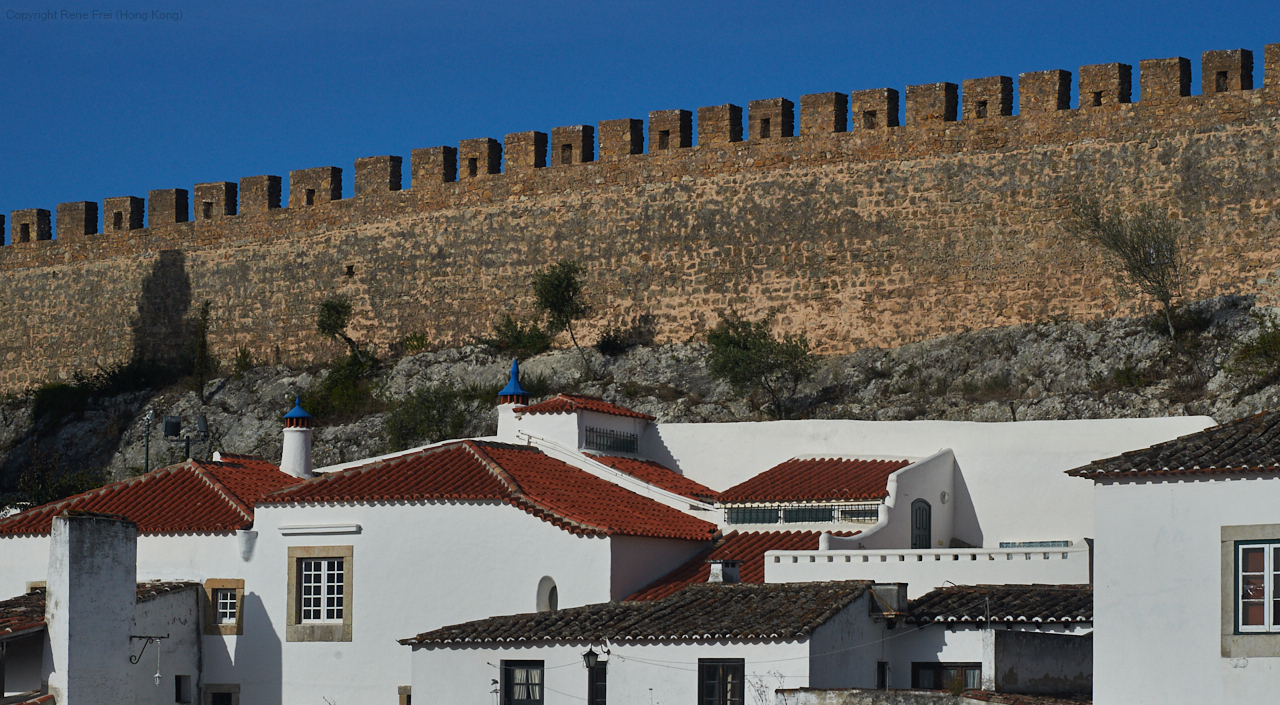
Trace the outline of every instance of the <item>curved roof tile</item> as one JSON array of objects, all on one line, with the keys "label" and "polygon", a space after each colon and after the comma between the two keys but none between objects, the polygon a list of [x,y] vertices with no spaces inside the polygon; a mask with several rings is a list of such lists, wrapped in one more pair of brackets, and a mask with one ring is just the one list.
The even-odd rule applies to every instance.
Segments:
[{"label": "curved roof tile", "polygon": [[1068,471],[1070,475],[1093,479],[1155,477],[1159,476],[1233,474],[1250,472],[1271,473],[1280,472],[1280,411],[1268,411],[1206,429],[1199,432],[1113,457],[1095,461],[1085,466]]},{"label": "curved roof tile", "polygon": [[656,417],[631,410],[621,406],[610,403],[598,397],[561,393],[547,400],[530,405],[516,408],[516,413],[543,414],[571,413],[581,410],[593,411],[599,413],[655,421]]},{"label": "curved roof tile", "polygon": [[887,480],[892,473],[911,464],[906,460],[865,460],[830,458],[793,458],[722,492],[719,499],[723,503],[864,500],[878,500],[888,496]]}]

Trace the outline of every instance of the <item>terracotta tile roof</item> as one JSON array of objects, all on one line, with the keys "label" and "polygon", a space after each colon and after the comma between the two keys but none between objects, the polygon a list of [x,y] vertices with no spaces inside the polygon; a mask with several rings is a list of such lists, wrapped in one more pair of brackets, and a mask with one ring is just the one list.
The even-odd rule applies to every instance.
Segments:
[{"label": "terracotta tile roof", "polygon": [[974,586],[950,586],[934,590],[910,602],[905,621],[915,623],[944,622],[985,622],[989,613],[991,621],[1044,623],[1065,622],[1091,622],[1093,610],[1092,586],[1088,585],[978,585]]},{"label": "terracotta tile roof", "polygon": [[45,598],[42,590],[37,590],[30,593],[6,600],[0,602],[0,640],[8,636],[35,630],[44,627],[44,616]]},{"label": "terracotta tile roof", "polygon": [[503,616],[449,626],[399,641],[403,644],[477,644],[525,641],[589,641],[740,640],[792,640],[806,637],[862,595],[870,584],[865,581],[759,584],[694,584],[662,600],[642,602],[611,602],[549,612]]},{"label": "terracotta tile roof", "polygon": [[[740,582],[750,584],[763,584],[765,577],[764,555],[766,551],[779,550],[818,550],[821,532],[816,531],[756,532],[741,533],[733,531],[719,539],[712,547],[696,556],[661,578],[626,598],[626,601],[649,601],[665,598],[692,584],[705,583],[710,575],[708,560],[721,559],[742,561],[740,568]],[[852,536],[859,532],[835,532],[835,536]]]},{"label": "terracotta tile roof", "polygon": [[722,492],[719,500],[724,503],[862,500],[877,500],[888,496],[887,479],[894,472],[910,464],[907,460],[863,460],[822,458],[804,459],[793,458]]},{"label": "terracotta tile roof", "polygon": [[624,407],[610,403],[598,397],[561,393],[550,399],[530,405],[516,408],[514,412],[532,414],[548,414],[571,413],[581,410],[586,410],[606,414],[654,421],[656,417],[633,411]]},{"label": "terracotta tile roof", "polygon": [[595,460],[609,467],[637,478],[650,484],[680,495],[703,502],[714,502],[719,496],[718,492],[687,478],[652,460],[588,454]]},{"label": "terracotta tile roof", "polygon": [[0,521],[0,535],[29,535],[50,533],[52,516],[68,510],[108,513],[122,516],[137,524],[140,534],[226,532],[252,527],[253,508],[265,493],[296,484],[301,480],[278,470],[277,466],[257,458],[238,457],[222,461],[189,461],[21,512]]},{"label": "terracotta tile roof", "polygon": [[3,700],[8,705],[44,705],[55,702],[55,698],[54,694],[42,693],[38,691],[33,691],[27,694],[27,699],[23,699]]},{"label": "terracotta tile roof", "polygon": [[465,440],[328,474],[267,496],[262,502],[271,504],[292,503],[456,500],[493,500],[511,504],[577,535],[628,535],[710,541],[715,535],[716,526],[637,494],[550,457],[533,447]]},{"label": "terracotta tile roof", "polygon": [[[8,635],[40,629],[45,626],[46,589],[37,587],[32,592],[0,602],[0,640]],[[178,581],[150,581],[136,584],[136,602],[144,602],[162,595],[200,588],[202,583]]]},{"label": "terracotta tile roof", "polygon": [[1068,471],[1070,475],[1094,479],[1109,478],[1132,478],[1157,476],[1219,474],[1235,474],[1249,472],[1280,472],[1280,411],[1268,411],[1209,428],[1199,432],[1110,458],[1095,461],[1085,466]]}]

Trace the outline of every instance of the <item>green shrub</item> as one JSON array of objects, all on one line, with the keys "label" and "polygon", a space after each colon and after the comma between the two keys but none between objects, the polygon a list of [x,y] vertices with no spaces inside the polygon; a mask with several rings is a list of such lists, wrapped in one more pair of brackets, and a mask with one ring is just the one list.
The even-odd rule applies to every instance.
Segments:
[{"label": "green shrub", "polygon": [[816,364],[811,354],[807,339],[803,334],[776,339],[771,335],[772,313],[755,322],[743,319],[731,312],[707,335],[712,350],[708,360],[710,372],[714,377],[726,381],[740,394],[759,393],[767,398],[768,412],[776,418],[787,419],[794,410],[798,385],[812,374]]},{"label": "green shrub", "polygon": [[302,396],[302,405],[318,422],[341,423],[352,421],[369,414],[381,412],[385,405],[376,398],[370,376],[374,364],[363,357],[352,356],[335,363],[325,378]]},{"label": "green shrub", "polygon": [[597,351],[606,356],[611,357],[625,353],[630,347],[626,332],[617,326],[611,326],[605,330],[595,345]]},{"label": "green shrub", "polygon": [[1280,327],[1269,317],[1259,315],[1254,313],[1255,318],[1258,322],[1258,333],[1256,337],[1242,345],[1232,357],[1232,363],[1226,370],[1232,375],[1252,377],[1260,384],[1264,386],[1280,378]]},{"label": "green shrub", "polygon": [[961,393],[968,400],[981,403],[1018,398],[1022,394],[1022,390],[1014,384],[1008,373],[1000,373],[979,381],[973,380],[967,380],[961,384]]},{"label": "green shrub", "polygon": [[1155,381],[1155,376],[1149,371],[1141,371],[1131,361],[1126,360],[1125,364],[1111,369],[1107,374],[1096,376],[1090,380],[1090,389],[1098,393],[1147,387]]},{"label": "green shrub", "polygon": [[488,347],[497,353],[518,357],[524,359],[530,358],[547,351],[551,347],[552,336],[532,321],[522,324],[508,314],[495,326],[492,337],[478,338],[477,342]]},{"label": "green shrub", "polygon": [[255,367],[255,362],[247,345],[243,344],[238,346],[236,355],[233,364],[234,378],[238,380],[242,378],[244,374]]},{"label": "green shrub", "polygon": [[90,376],[77,372],[69,383],[52,383],[41,386],[34,392],[32,404],[32,423],[56,423],[67,417],[84,413],[92,399],[166,387],[182,378],[182,371],[178,366],[146,361],[136,360],[128,363],[114,366]]},{"label": "green shrub", "polygon": [[[400,450],[425,443],[463,437],[468,426],[470,409],[466,399],[466,393],[450,386],[420,388],[395,405],[383,422],[391,450]],[[496,389],[493,396],[496,402]]]},{"label": "green shrub", "polygon": [[401,342],[401,347],[406,354],[412,355],[431,350],[432,346],[428,337],[423,333],[405,335]]}]

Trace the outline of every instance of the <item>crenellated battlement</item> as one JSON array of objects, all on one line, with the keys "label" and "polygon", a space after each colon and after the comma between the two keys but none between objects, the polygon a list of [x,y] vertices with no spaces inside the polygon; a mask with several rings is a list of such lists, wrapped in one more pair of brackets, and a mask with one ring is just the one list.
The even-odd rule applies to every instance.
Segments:
[{"label": "crenellated battlement", "polygon": [[[367,340],[385,345],[410,332],[453,344],[486,332],[500,312],[525,308],[527,274],[563,257],[585,262],[611,324],[656,315],[660,337],[685,339],[727,305],[747,314],[778,308],[780,325],[807,332],[822,352],[893,343],[973,325],[1028,320],[1045,314],[1096,315],[1106,305],[1101,272],[1055,231],[1062,189],[1077,183],[1109,184],[1124,202],[1154,199],[1180,214],[1193,209],[1217,214],[1214,259],[1201,268],[1228,279],[1239,261],[1249,263],[1231,281],[1270,281],[1272,217],[1280,219],[1280,196],[1236,181],[1242,172],[1264,185],[1280,178],[1280,43],[1264,47],[1258,77],[1250,50],[1205,51],[1194,96],[1189,60],[1179,57],[1117,63],[1020,73],[961,81],[823,93],[651,112],[646,116],[520,132],[411,150],[407,170],[400,155],[357,158],[344,183],[344,167],[325,166],[217,182],[118,197],[18,210],[0,218],[0,285],[17,292],[0,301],[0,317],[14,322],[0,342],[0,391],[147,353],[137,338],[163,326],[144,321],[173,289],[191,288],[181,302],[217,297],[228,310],[214,343],[223,353],[245,344],[258,356],[313,361],[326,349],[309,321],[317,295],[338,290],[366,303]],[[148,267],[165,271],[163,287],[139,278]],[[132,271],[118,282],[95,277]]]},{"label": "crenellated battlement", "polygon": [[[510,176],[522,180],[519,192],[580,186],[550,173],[562,168],[632,160],[640,170],[652,159],[677,154],[702,174],[715,168],[694,153],[742,144],[758,149],[772,142],[790,155],[789,161],[810,161],[839,142],[843,160],[917,158],[964,149],[982,149],[1123,136],[1140,131],[1167,131],[1273,115],[1280,96],[1280,43],[1264,47],[1262,90],[1271,95],[1265,101],[1254,95],[1253,52],[1243,49],[1204,52],[1201,61],[1201,95],[1192,97],[1190,60],[1180,57],[1140,61],[1141,102],[1131,103],[1132,67],[1117,63],[1082,66],[1078,72],[1077,109],[1070,108],[1072,72],[1060,69],[1019,74],[1016,116],[1013,78],[1000,76],[906,87],[905,120],[900,123],[898,90],[886,88],[806,95],[800,98],[800,134],[795,134],[795,103],[785,98],[749,101],[746,111],[732,104],[698,108],[696,144],[691,110],[658,110],[649,114],[647,151],[642,120],[633,118],[553,128],[550,134],[534,131],[506,134],[504,143],[492,138],[465,139],[456,148],[445,146],[412,150],[409,191],[434,191],[430,197],[407,199],[436,208],[466,205],[473,197],[469,190],[447,186],[471,180]],[[48,209],[25,209],[11,212],[9,244],[44,243],[44,247],[111,237],[138,230],[171,231],[182,223],[258,219],[281,207],[281,177],[256,175],[240,181],[196,184],[193,210],[186,188],[151,190],[146,197],[105,198],[99,227],[96,203],[85,201],[57,205],[56,229],[50,228]],[[290,171],[287,210],[323,206],[345,200],[341,168],[331,166]],[[355,164],[355,199],[382,198],[402,190],[400,156],[358,158]],[[983,139],[975,143],[965,135],[965,125],[982,125]],[[1106,119],[1081,118],[1098,108],[1112,108]],[[741,168],[730,155],[718,153],[727,171]],[[1170,110],[1171,101],[1187,103],[1181,112]],[[938,123],[956,123],[940,136]],[[1215,110],[1214,99],[1232,102]],[[10,259],[0,255],[0,267],[11,265]],[[535,183],[541,173],[549,174],[544,183]]]}]

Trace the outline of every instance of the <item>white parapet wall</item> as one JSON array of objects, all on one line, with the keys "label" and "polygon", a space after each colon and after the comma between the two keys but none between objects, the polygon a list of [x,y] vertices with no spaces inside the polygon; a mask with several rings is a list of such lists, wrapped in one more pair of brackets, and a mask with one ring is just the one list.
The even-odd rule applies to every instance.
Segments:
[{"label": "white parapet wall", "polygon": [[844,580],[868,580],[880,583],[907,583],[909,599],[913,599],[947,583],[962,585],[986,584],[1087,584],[1090,580],[1090,553],[1087,543],[1081,540],[1066,548],[948,549],[940,550],[842,550],[820,551],[770,551],[765,554],[765,579],[767,583],[804,582]]}]

